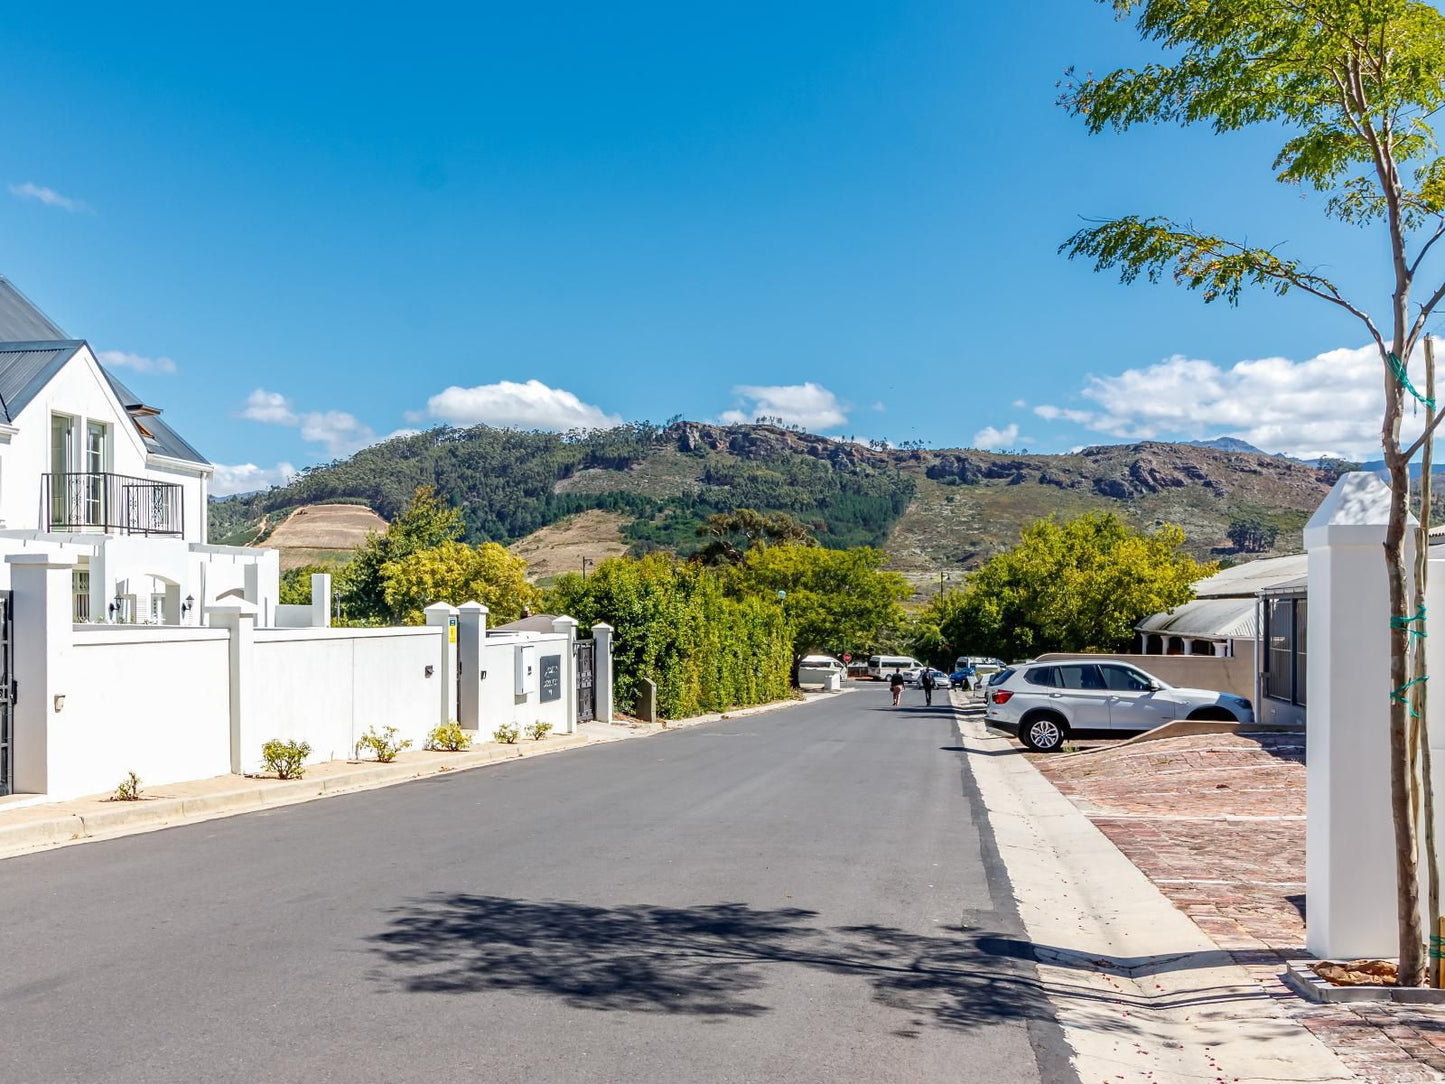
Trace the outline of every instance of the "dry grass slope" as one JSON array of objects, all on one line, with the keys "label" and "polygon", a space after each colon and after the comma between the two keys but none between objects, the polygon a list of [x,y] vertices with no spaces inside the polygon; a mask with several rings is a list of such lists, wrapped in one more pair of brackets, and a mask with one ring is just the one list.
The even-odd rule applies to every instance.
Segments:
[{"label": "dry grass slope", "polygon": [[528,562],[528,578],[533,581],[549,581],[566,572],[581,570],[583,557],[588,558],[595,563],[624,553],[628,545],[621,533],[630,518],[619,513],[597,510],[592,510],[569,517],[557,523],[541,529],[512,544],[508,549]]},{"label": "dry grass slope", "polygon": [[387,522],[366,506],[345,504],[322,504],[301,507],[275,528],[261,545],[280,550],[280,562],[283,570],[313,563],[345,559],[370,533],[386,531]]}]

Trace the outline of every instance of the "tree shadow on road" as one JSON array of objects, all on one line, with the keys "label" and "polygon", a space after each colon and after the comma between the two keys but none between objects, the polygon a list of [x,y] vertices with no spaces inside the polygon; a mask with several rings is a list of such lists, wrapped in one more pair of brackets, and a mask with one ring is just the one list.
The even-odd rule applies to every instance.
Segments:
[{"label": "tree shadow on road", "polygon": [[385,930],[371,938],[382,961],[372,977],[384,986],[408,992],[465,994],[505,991],[554,997],[575,1008],[694,1015],[713,1018],[756,1017],[771,1010],[762,999],[764,988],[788,966],[862,979],[878,1002],[910,1013],[912,1027],[970,1028],[1006,1020],[1046,1019],[1052,1016],[1031,963],[997,949],[1003,935],[981,930],[945,930],[926,936],[884,926],[827,927],[816,924],[817,913],[799,908],[760,910],[736,902],[678,908],[636,904],[604,908],[565,901],[531,901],[470,894],[436,894],[395,909]]}]

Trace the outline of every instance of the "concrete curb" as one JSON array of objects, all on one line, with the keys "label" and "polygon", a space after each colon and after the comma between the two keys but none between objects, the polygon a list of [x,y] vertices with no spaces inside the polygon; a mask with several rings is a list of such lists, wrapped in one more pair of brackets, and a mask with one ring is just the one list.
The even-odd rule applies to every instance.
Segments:
[{"label": "concrete curb", "polygon": [[420,764],[401,761],[387,765],[357,764],[354,770],[291,781],[242,777],[232,789],[206,794],[169,797],[158,795],[132,803],[109,803],[97,798],[93,810],[58,812],[53,818],[6,825],[0,817],[0,860],[49,847],[146,831],[366,790],[587,746],[590,742],[583,735],[560,735],[538,743],[518,743],[517,747],[494,748],[450,754],[447,759]]},{"label": "concrete curb", "polygon": [[1314,960],[1290,961],[1283,976],[1285,984],[1306,999],[1320,1004],[1393,1003],[1436,1005],[1445,1004],[1445,990],[1425,987],[1347,986],[1337,986],[1325,980],[1315,973],[1312,967]]}]

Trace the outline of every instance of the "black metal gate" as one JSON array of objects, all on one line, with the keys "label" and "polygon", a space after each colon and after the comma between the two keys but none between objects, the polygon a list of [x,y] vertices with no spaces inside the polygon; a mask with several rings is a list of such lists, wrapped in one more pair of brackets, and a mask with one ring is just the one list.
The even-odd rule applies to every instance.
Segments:
[{"label": "black metal gate", "polygon": [[592,640],[577,640],[574,649],[577,685],[578,721],[594,720],[596,716],[595,691],[595,669],[596,643]]},{"label": "black metal gate", "polygon": [[13,675],[12,660],[13,629],[12,614],[12,596],[10,591],[0,591],[0,796],[11,794],[13,787],[13,720],[16,686]]}]

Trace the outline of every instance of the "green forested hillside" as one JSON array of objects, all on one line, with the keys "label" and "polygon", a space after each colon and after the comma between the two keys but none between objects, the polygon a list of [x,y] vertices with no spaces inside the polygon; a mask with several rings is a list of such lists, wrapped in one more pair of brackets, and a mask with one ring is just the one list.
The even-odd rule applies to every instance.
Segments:
[{"label": "green forested hillside", "polygon": [[343,461],[310,468],[288,486],[211,504],[211,538],[236,545],[257,542],[293,508],[329,502],[363,502],[389,520],[405,505],[419,484],[428,484],[462,513],[468,542],[512,542],[573,513],[596,508],[618,511],[628,519],[623,536],[636,553],[661,548],[690,553],[698,547],[697,526],[710,514],[742,507],[786,512],[811,526],[824,546],[877,545],[889,550],[895,565],[921,582],[943,570],[969,568],[1017,540],[1023,525],[1043,516],[1112,508],[1142,528],[1169,521],[1183,526],[1190,551],[1203,557],[1228,552],[1228,525],[1242,519],[1260,520],[1278,529],[1277,550],[1298,548],[1302,524],[1329,488],[1330,472],[1274,456],[1160,442],[1096,447],[1065,455],[1007,455],[967,449],[872,448],[771,425],[720,426],[679,421],[666,427],[640,423],[603,431],[559,434],[476,427],[437,429],[370,447]]}]

